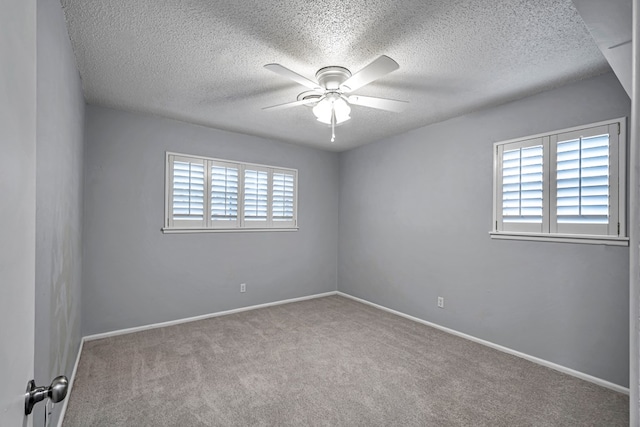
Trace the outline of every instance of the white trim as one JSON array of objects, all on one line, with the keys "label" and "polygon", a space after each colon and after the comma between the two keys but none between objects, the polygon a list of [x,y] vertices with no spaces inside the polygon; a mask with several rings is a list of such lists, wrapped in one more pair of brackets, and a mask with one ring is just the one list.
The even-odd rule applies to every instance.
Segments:
[{"label": "white trim", "polygon": [[169,228],[165,227],[161,229],[164,234],[196,233],[217,233],[240,232],[281,232],[298,231],[300,227],[272,228],[230,228],[226,229],[222,228],[179,228],[173,227]]},{"label": "white trim", "polygon": [[440,330],[448,333],[486,346],[521,358],[532,362],[601,386],[624,394],[629,394],[629,389],[602,379],[547,361],[543,359],[520,352],[452,329],[427,321],[421,319],[371,302],[337,290],[337,295],[342,296],[399,316]]},{"label": "white trim", "polygon": [[69,380],[69,385],[66,398],[64,399],[58,420],[57,427],[62,427],[62,425],[68,404],[72,391],[80,359],[84,344],[85,338],[84,336],[80,341],[80,345],[77,354],[74,366],[72,372],[71,377]]},{"label": "white trim", "polygon": [[515,240],[522,240],[565,243],[594,244],[598,244],[616,246],[629,246],[629,237],[621,237],[601,235],[582,235],[562,234],[550,233],[552,234],[538,233],[499,232],[491,231],[489,233],[492,239]]},{"label": "white trim", "polygon": [[637,426],[640,422],[639,351],[639,311],[640,283],[639,279],[640,267],[640,228],[639,224],[640,212],[639,174],[640,160],[639,154],[640,140],[640,0],[632,0],[632,79],[631,100],[632,98],[629,150],[629,213],[630,224],[628,228],[631,241],[629,253],[630,311],[629,328],[630,338],[629,342],[630,350],[629,360],[630,364],[630,426]]},{"label": "white trim", "polygon": [[138,332],[153,329],[201,320],[233,314],[263,308],[291,303],[296,302],[336,295],[338,291],[331,291],[323,293],[283,300],[245,307],[207,314],[186,318],[135,327],[90,335],[84,337],[84,341],[89,341]]},{"label": "white trim", "polygon": [[225,163],[240,164],[248,166],[260,167],[265,168],[272,168],[284,170],[289,171],[294,171],[298,172],[298,169],[294,168],[285,167],[277,166],[272,166],[263,164],[240,161],[228,159],[224,159],[206,156],[195,155],[169,151],[166,151],[166,155],[172,155],[189,158],[203,160],[208,160]]},{"label": "white trim", "polygon": [[613,123],[621,121],[626,121],[626,117],[622,117],[618,118],[615,118],[598,122],[581,125],[568,128],[562,129],[531,135],[525,137],[521,137],[508,140],[500,141],[493,144],[495,145],[506,144],[537,138],[548,136],[553,134],[568,133],[566,132],[580,131],[594,127],[613,124]]},{"label": "white trim", "polygon": [[619,161],[617,166],[618,168],[618,221],[620,224],[619,236],[628,236],[627,211],[629,208],[623,201],[628,201],[628,192],[627,187],[628,181],[627,166],[627,152],[630,148],[631,141],[629,141],[628,128],[628,123],[627,118],[621,118],[620,131],[618,136],[617,145],[618,157]]}]

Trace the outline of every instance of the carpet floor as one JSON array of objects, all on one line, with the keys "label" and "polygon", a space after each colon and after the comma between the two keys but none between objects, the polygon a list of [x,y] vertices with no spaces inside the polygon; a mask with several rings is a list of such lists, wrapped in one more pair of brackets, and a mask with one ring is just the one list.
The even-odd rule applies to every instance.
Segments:
[{"label": "carpet floor", "polygon": [[629,400],[627,396],[340,296],[331,296],[86,342],[83,349],[63,426],[294,426],[308,425],[331,426],[628,426]]}]

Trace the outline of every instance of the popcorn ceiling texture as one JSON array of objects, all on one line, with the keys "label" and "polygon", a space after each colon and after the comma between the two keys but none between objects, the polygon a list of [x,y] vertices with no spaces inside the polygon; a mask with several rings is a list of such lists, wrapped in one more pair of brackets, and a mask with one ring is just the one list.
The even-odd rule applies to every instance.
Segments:
[{"label": "popcorn ceiling texture", "polygon": [[[567,83],[609,71],[609,67],[570,0],[427,0],[394,1],[368,0],[344,1],[330,0],[246,0],[235,2],[216,0],[62,0],[87,103],[150,113],[207,126],[338,151],[348,149],[487,106],[500,104]],[[351,120],[336,128],[337,140],[331,144],[329,127],[316,121],[308,106],[276,111],[262,111],[262,107],[293,101],[306,89],[263,68],[264,63],[279,63],[313,80],[318,68],[338,64],[356,72],[383,53],[400,63],[400,69],[355,92],[359,94],[410,101],[408,109],[400,114],[353,106]]]}]

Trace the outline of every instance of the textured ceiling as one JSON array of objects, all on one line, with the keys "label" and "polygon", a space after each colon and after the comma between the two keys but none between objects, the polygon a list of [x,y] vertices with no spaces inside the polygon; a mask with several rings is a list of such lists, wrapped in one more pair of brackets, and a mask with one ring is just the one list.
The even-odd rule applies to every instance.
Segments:
[{"label": "textured ceiling", "polygon": [[[160,115],[217,128],[340,151],[488,106],[495,105],[610,70],[570,0],[420,0],[400,1],[378,0],[236,0],[62,0],[87,102],[89,103]],[[356,72],[383,53],[400,63],[400,68],[354,93],[410,101],[404,113],[394,113],[353,106],[351,120],[336,128],[337,140],[330,144],[330,128],[316,121],[309,107],[303,106],[277,111],[261,111],[262,107],[293,101],[305,88],[263,68],[266,63],[279,63],[313,80],[318,68],[337,64]]]}]

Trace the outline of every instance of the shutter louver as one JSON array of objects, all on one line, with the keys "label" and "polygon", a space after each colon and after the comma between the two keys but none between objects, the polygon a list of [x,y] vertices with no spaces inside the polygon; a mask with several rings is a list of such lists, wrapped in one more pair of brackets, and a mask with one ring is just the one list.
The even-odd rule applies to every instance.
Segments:
[{"label": "shutter louver", "polygon": [[609,134],[595,136],[558,142],[557,147],[557,223],[562,224],[608,224],[609,220]]},{"label": "shutter louver", "polygon": [[238,168],[218,165],[211,165],[211,221],[237,221],[238,215]]},{"label": "shutter louver", "polygon": [[246,169],[244,176],[244,219],[247,221],[267,221],[268,199],[268,171]]},{"label": "shutter louver", "polygon": [[503,154],[502,171],[502,209],[503,223],[542,223],[543,213],[543,145],[537,145],[532,147],[520,148],[513,150],[505,150]]},{"label": "shutter louver", "polygon": [[172,216],[174,220],[204,221],[204,197],[205,169],[203,164],[176,160],[173,162],[172,203]]},{"label": "shutter louver", "polygon": [[286,173],[274,172],[273,175],[272,211],[273,221],[292,221],[294,218],[294,178],[293,174]]}]

